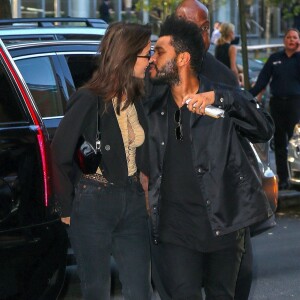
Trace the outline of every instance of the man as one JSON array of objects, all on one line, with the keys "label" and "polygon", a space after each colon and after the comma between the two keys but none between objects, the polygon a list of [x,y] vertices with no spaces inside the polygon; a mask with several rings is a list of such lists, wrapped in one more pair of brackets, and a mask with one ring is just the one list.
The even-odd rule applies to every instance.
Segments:
[{"label": "man", "polygon": [[221,24],[219,21],[216,21],[214,24],[214,29],[211,36],[211,42],[212,44],[216,44],[217,41],[221,35],[220,31],[219,31]]},{"label": "man", "polygon": [[[207,52],[210,45],[210,41],[209,28],[210,28],[208,10],[202,3],[196,0],[183,0],[176,9],[175,14],[180,17],[195,23],[201,30],[204,43],[205,53],[203,60],[199,65],[202,63],[201,74],[213,81],[227,84],[231,86],[240,87],[236,77],[231,70],[230,70],[215,58],[211,53]],[[250,292],[252,277],[252,250],[249,231],[247,229],[245,237],[245,253],[243,256],[236,287],[236,296],[235,300],[247,300]],[[157,254],[157,247],[154,246],[152,250],[153,264],[153,279],[155,286],[158,290],[160,295],[163,300],[168,300],[170,298],[167,292],[161,284],[160,277],[155,266],[161,264],[160,258]],[[161,99],[166,91],[166,85],[154,85],[151,94],[151,98],[153,101]]]},{"label": "man", "polygon": [[109,5],[109,1],[107,0],[102,0],[102,1],[99,7],[99,15],[101,19],[108,23],[110,22],[110,16]]},{"label": "man", "polygon": [[[151,164],[149,192],[150,207],[154,221],[153,233],[159,244],[156,255],[161,258],[160,265],[156,264],[163,284],[172,299],[201,299],[201,289],[203,284],[208,299],[234,299],[235,285],[243,249],[244,235],[244,228],[266,218],[271,212],[260,182],[253,172],[250,162],[240,144],[241,135],[255,141],[266,142],[272,135],[272,124],[247,93],[237,89],[229,90],[210,82],[204,77],[197,76],[200,70],[199,63],[202,59],[205,50],[199,28],[195,25],[173,16],[167,19],[162,26],[160,37],[156,43],[154,55],[150,59],[151,64],[150,73],[151,78],[168,83],[169,87],[159,103],[150,98],[144,105],[149,122]],[[193,114],[191,112],[203,115],[205,108],[209,103],[221,107],[226,111],[224,119],[214,119],[210,117]],[[187,99],[191,99],[187,107],[184,103]],[[155,219],[159,214],[159,226]],[[195,96],[196,92],[201,92],[200,96]]]},{"label": "man", "polygon": [[299,43],[300,45],[299,32],[297,29],[290,29],[285,33],[284,40],[284,50],[272,54],[265,64],[259,75],[255,85],[250,91],[255,96],[258,94],[270,83],[271,98],[270,99],[270,112],[274,120],[275,126],[274,140],[275,148],[275,152],[276,168],[279,179],[279,188],[280,190],[289,188],[287,160],[287,147],[288,141],[293,135],[294,126],[299,122],[300,116],[300,60]]}]

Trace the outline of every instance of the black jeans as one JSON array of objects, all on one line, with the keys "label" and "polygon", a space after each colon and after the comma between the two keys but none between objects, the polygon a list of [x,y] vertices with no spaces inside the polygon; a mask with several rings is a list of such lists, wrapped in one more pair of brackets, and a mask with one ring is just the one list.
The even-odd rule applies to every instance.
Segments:
[{"label": "black jeans", "polygon": [[140,299],[146,300],[151,299],[150,264],[149,235],[147,225],[147,215],[144,192],[138,181],[128,180],[126,187],[117,187],[112,185],[104,186],[87,179],[81,179],[76,190],[71,217],[71,223],[69,231],[70,241],[76,257],[83,296],[87,300],[103,300],[110,299],[110,280],[111,276],[110,261],[110,256],[113,255],[117,265],[122,286],[122,291],[125,299],[135,300]]},{"label": "black jeans", "polygon": [[[253,272],[253,258],[252,245],[250,237],[250,233],[249,229],[246,229],[245,236],[245,253],[243,253],[237,279],[235,290],[235,300],[247,300],[249,296],[251,288]],[[171,292],[167,288],[164,283],[165,281],[163,277],[162,271],[164,271],[168,274],[168,270],[163,270],[163,260],[160,256],[159,245],[155,245],[151,243],[152,269],[152,278],[154,285],[158,292],[160,296],[161,300],[171,300]]]},{"label": "black jeans", "polygon": [[270,112],[275,124],[274,142],[275,148],[275,152],[276,168],[279,179],[279,183],[282,182],[287,182],[288,178],[287,155],[287,149],[288,141],[293,135],[294,126],[299,122],[300,118],[300,99],[284,99],[273,97],[271,97],[270,102]]},{"label": "black jeans", "polygon": [[163,263],[159,266],[160,272],[164,274],[163,285],[165,285],[166,291],[171,294],[171,299],[178,300],[202,300],[202,288],[203,284],[207,300],[234,300],[235,286],[242,255],[244,251],[244,238],[242,237],[237,242],[235,246],[217,251],[213,252],[205,253],[168,243],[161,243],[158,247],[159,255]]}]

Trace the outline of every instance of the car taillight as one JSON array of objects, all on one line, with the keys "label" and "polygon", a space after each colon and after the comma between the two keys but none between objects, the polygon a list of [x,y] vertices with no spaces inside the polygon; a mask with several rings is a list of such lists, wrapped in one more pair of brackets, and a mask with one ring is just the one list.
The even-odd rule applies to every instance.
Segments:
[{"label": "car taillight", "polygon": [[42,127],[42,122],[39,117],[36,109],[29,96],[29,89],[25,87],[25,81],[20,78],[22,78],[20,73],[12,60],[9,59],[8,55],[9,55],[6,49],[0,48],[0,53],[4,60],[10,72],[13,77],[22,96],[25,102],[30,114],[34,124],[37,129],[37,136],[41,160],[42,170],[43,183],[44,193],[44,202],[45,206],[48,206],[49,202],[50,191],[49,172],[48,162],[46,150],[46,143]]},{"label": "car taillight", "polygon": [[39,125],[37,131],[38,132],[37,136],[38,140],[40,154],[42,167],[43,182],[44,188],[44,200],[45,206],[48,206],[49,202],[50,193],[49,174],[49,169],[47,161],[46,151],[46,147],[43,132]]}]

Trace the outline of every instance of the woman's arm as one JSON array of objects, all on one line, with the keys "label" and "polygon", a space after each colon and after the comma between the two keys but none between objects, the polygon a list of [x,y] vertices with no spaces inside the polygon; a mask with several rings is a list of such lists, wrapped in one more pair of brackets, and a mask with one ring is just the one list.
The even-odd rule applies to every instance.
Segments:
[{"label": "woman's arm", "polygon": [[233,45],[232,44],[229,48],[229,52],[230,66],[231,69],[235,74],[238,80],[239,80],[239,74],[236,62],[237,50],[235,46]]}]

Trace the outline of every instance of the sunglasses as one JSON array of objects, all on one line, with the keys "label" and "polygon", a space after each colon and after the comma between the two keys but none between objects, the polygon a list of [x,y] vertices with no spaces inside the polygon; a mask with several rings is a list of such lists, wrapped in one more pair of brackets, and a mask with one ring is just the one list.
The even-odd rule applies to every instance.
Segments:
[{"label": "sunglasses", "polygon": [[148,55],[137,55],[137,57],[141,58],[145,58],[149,60],[150,60],[151,57],[154,53],[153,49],[152,51],[151,49]]},{"label": "sunglasses", "polygon": [[152,55],[137,55],[138,58],[146,58],[146,59],[150,60],[151,56]]},{"label": "sunglasses", "polygon": [[182,141],[183,139],[183,132],[182,125],[181,110],[179,109],[175,111],[174,118],[175,123],[177,123],[177,125],[175,129],[175,133],[176,139]]}]

